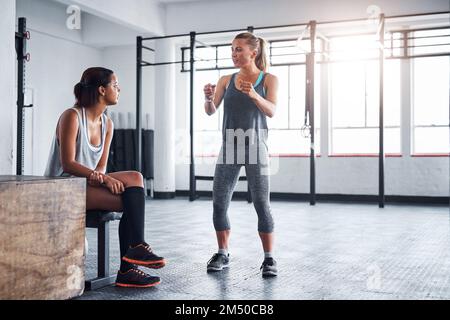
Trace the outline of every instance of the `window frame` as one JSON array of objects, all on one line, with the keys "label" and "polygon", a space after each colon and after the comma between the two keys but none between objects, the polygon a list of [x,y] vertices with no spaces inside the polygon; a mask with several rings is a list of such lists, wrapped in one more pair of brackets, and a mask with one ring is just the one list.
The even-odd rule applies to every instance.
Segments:
[{"label": "window frame", "polygon": [[[450,26],[441,26],[443,27],[416,28],[404,30],[400,29],[397,30],[393,29],[386,32],[385,43],[385,59],[410,59],[423,57],[450,56],[450,52],[422,54],[416,54],[413,52],[414,46],[410,44],[416,38],[411,36],[414,32],[421,31],[446,29],[450,31]],[[332,129],[351,129],[356,127],[333,127],[331,121],[328,121],[328,126],[324,129],[328,135],[328,149],[332,152],[328,152],[328,157],[375,157],[379,155],[375,154],[363,154],[359,153],[351,154],[333,154],[332,149]],[[273,43],[293,41],[297,39],[291,39],[270,40],[268,48],[268,60],[270,66],[286,66],[305,65],[305,62],[277,63],[272,63],[272,59]],[[197,72],[212,70],[226,70],[235,69],[235,67],[224,67],[219,66],[219,60],[226,60],[218,58],[218,48],[232,45],[222,43],[205,46],[199,46],[196,48],[207,48],[212,47],[216,49],[216,58],[215,67],[211,68],[204,68],[196,69]],[[416,126],[411,122],[410,142],[412,147],[409,156],[414,157],[438,156],[449,157],[450,154],[435,154],[431,153],[423,154],[414,153],[414,139],[415,135],[413,130],[417,127],[425,127],[423,126]],[[186,60],[187,52],[191,49],[188,47],[181,47],[182,62],[181,72],[191,72],[185,65],[190,60]],[[323,54],[318,54],[316,60],[319,65],[323,63],[328,64],[335,62],[331,60]],[[288,115],[288,128],[282,129],[269,129],[272,130],[298,130],[295,128],[290,128],[290,97],[288,97],[289,104]],[[332,115],[330,98],[328,96],[328,108],[323,112],[328,112],[327,116],[330,120]],[[385,128],[391,128],[400,129],[400,136],[402,127],[402,110],[401,112],[399,126],[385,126]],[[402,135],[400,138],[400,154],[386,154],[387,157],[391,156],[395,157],[402,156]],[[350,33],[346,35],[336,35],[335,37],[351,36],[358,35],[364,35],[364,33]],[[300,157],[310,156],[307,154],[290,154],[285,156]],[[321,38],[317,38],[317,43],[319,43],[322,49],[325,41]],[[330,81],[330,73],[328,70],[327,78],[320,81]],[[411,114],[414,112],[412,102],[412,100],[409,107]],[[375,58],[366,58],[360,60],[379,60]],[[400,72],[400,82],[409,79],[402,79],[403,76]],[[449,127],[449,125],[437,125],[441,127]],[[197,131],[214,131],[212,130],[194,130]],[[322,111],[320,106],[315,110]],[[436,127],[436,125],[424,126],[427,127]],[[411,80],[409,84],[412,93]],[[275,156],[283,157],[283,154]],[[369,128],[378,128],[378,126],[372,127]],[[440,35],[437,37],[447,37]],[[290,71],[288,68],[288,73],[290,76]],[[319,147],[320,152],[320,144],[315,148]],[[195,155],[200,157],[203,155]],[[328,38],[333,38],[333,35]]]}]

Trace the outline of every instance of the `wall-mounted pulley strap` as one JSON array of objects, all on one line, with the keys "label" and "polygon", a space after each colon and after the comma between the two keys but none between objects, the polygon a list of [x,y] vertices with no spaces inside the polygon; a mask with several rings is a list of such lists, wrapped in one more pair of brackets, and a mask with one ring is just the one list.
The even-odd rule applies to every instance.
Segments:
[{"label": "wall-mounted pulley strap", "polygon": [[24,108],[32,107],[34,105],[25,105],[25,62],[29,62],[31,58],[31,54],[27,53],[26,44],[30,37],[30,32],[26,30],[26,18],[22,17],[18,19],[18,32],[15,33],[15,44],[18,64],[17,65],[17,148],[16,175],[23,175],[24,153],[24,125],[25,121]]}]

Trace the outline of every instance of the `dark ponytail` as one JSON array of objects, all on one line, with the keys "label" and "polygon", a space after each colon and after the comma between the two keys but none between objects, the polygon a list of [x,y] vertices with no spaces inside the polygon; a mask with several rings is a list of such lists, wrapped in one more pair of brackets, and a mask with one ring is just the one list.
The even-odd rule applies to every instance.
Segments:
[{"label": "dark ponytail", "polygon": [[114,73],[113,71],[105,68],[99,67],[92,67],[85,70],[82,76],[80,81],[74,87],[74,94],[76,99],[75,106],[82,107],[89,107],[93,105],[98,102],[99,97],[99,93],[98,88],[101,86],[106,87],[110,83],[112,74]]}]

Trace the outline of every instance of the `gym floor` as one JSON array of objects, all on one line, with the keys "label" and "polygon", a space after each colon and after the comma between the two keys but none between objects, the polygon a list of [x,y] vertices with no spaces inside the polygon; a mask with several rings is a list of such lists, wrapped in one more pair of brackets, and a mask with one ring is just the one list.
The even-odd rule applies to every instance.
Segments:
[{"label": "gym floor", "polygon": [[[159,270],[146,269],[151,274],[159,275],[163,281],[157,287],[143,289],[128,289],[111,286],[85,293],[77,299],[94,300],[135,300],[146,299],[153,300],[240,299],[244,300],[323,299],[450,299],[450,262],[449,207],[445,206],[388,204],[382,210],[376,204],[317,203],[314,207],[305,202],[271,201],[272,209],[275,220],[276,244],[274,254],[278,263],[279,273],[277,278],[263,279],[259,270],[264,256],[256,229],[257,221],[253,205],[241,200],[232,200],[229,210],[232,229],[230,243],[231,264],[229,269],[218,273],[206,273],[206,263],[217,249],[212,221],[212,201],[204,198],[191,203],[185,197],[172,200],[146,200],[146,237],[156,253],[165,257],[167,261],[166,267]],[[89,248],[86,264],[86,278],[96,277],[96,229],[87,229]],[[118,222],[113,222],[110,227],[111,273],[117,273],[119,261]]]}]

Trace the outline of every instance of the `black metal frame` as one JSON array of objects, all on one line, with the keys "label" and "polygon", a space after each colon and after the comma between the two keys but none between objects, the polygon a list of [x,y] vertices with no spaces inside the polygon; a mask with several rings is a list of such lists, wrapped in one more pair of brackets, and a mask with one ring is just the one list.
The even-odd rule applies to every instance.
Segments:
[{"label": "black metal frame", "polygon": [[27,53],[27,42],[30,38],[30,33],[26,27],[26,18],[20,17],[18,20],[18,32],[15,33],[15,45],[17,57],[17,143],[16,166],[16,175],[23,175],[24,157],[24,127],[25,121],[24,108],[31,107],[34,105],[25,105],[25,70],[26,72],[25,61],[30,61],[30,54]]},{"label": "black metal frame", "polygon": [[195,162],[194,147],[194,96],[194,92],[195,58],[195,47],[196,33],[191,31],[190,36],[190,179],[189,177],[190,193],[189,200],[193,201],[197,198],[196,189]]},{"label": "black metal frame", "polygon": [[[196,185],[195,180],[206,180],[195,175],[193,148],[193,74],[195,71],[195,60],[193,59],[195,47],[195,37],[198,35],[207,35],[225,33],[271,29],[294,27],[311,27],[311,52],[305,63],[307,70],[306,75],[310,82],[305,97],[309,110],[308,110],[310,125],[311,148],[310,153],[310,204],[315,205],[315,163],[314,140],[314,77],[315,54],[321,52],[315,52],[314,43],[316,36],[316,26],[326,24],[356,22],[367,21],[367,18],[360,18],[356,19],[336,20],[317,22],[313,20],[307,23],[268,26],[260,27],[249,27],[246,29],[236,29],[217,31],[170,35],[164,36],[142,38],[138,36],[137,45],[137,76],[137,117],[139,117],[141,112],[141,102],[140,95],[142,88],[142,82],[141,67],[173,64],[184,64],[184,58],[180,61],[153,63],[142,60],[142,49],[151,49],[143,46],[142,41],[191,36],[190,51],[190,126],[191,154],[190,171],[190,186],[189,197],[192,202],[196,197]],[[449,14],[449,11],[434,12],[388,16],[381,14],[379,16],[379,26],[380,48],[379,58],[380,68],[380,98],[379,139],[380,143],[379,148],[379,204],[380,208],[384,207],[385,200],[384,189],[384,163],[383,124],[383,88],[384,34],[385,20],[399,18],[432,15]],[[137,170],[141,170],[141,161],[139,156]],[[398,30],[404,32],[410,32],[414,30]],[[138,144],[140,144],[140,137],[138,134]],[[408,55],[401,58],[412,58]],[[328,61],[318,63],[330,63]],[[141,130],[138,126],[136,130]]]},{"label": "black metal frame", "polygon": [[94,290],[113,284],[116,278],[116,275],[111,275],[109,261],[110,253],[109,249],[110,245],[109,230],[109,221],[120,220],[122,214],[113,212],[97,210],[92,210],[87,212],[86,219],[86,228],[97,228],[97,246],[98,250],[97,255],[97,277],[92,279],[87,279],[85,282],[85,290]]},{"label": "black metal frame", "polygon": [[315,59],[316,21],[311,21],[309,24],[310,32],[311,52],[306,55],[306,73],[305,107],[305,111],[309,114],[310,134],[309,132],[310,140],[310,205],[315,205],[316,201],[316,194],[315,157],[315,132],[314,111],[315,103],[314,105],[315,93],[314,95],[315,89],[314,90],[315,80]]},{"label": "black metal frame", "polygon": [[137,166],[135,169],[140,172],[142,171],[142,139],[141,135],[142,129],[142,110],[141,106],[142,102],[142,50],[143,48],[150,49],[142,45],[142,37],[138,36],[137,39],[137,57],[136,80],[137,84],[136,99],[136,133],[135,131],[136,140],[135,157]]},{"label": "black metal frame", "polygon": [[384,187],[385,183],[384,178],[384,165],[385,161],[384,140],[384,77],[384,38],[385,18],[384,14],[380,14],[379,33],[379,46],[380,44],[379,53],[379,207],[383,208],[385,204],[385,191]]}]

